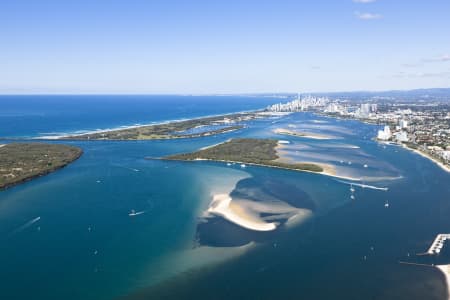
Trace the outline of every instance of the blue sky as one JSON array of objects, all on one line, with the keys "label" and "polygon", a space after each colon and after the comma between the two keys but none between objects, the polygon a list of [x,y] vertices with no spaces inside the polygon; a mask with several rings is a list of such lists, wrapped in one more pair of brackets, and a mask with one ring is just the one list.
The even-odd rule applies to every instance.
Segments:
[{"label": "blue sky", "polygon": [[141,0],[10,0],[0,0],[0,93],[191,93],[198,94],[223,93],[296,92],[408,89],[430,87],[450,87],[450,0],[295,0],[229,0],[225,1]]}]

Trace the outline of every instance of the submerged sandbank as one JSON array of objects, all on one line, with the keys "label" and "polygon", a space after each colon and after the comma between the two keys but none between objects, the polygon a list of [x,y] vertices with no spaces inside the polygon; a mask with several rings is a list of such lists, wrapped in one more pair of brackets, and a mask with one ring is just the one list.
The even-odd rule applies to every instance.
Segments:
[{"label": "submerged sandbank", "polygon": [[296,131],[288,129],[278,128],[273,131],[273,132],[277,134],[289,135],[292,136],[305,138],[321,140],[337,139],[338,137],[327,135],[309,132],[301,131]]}]

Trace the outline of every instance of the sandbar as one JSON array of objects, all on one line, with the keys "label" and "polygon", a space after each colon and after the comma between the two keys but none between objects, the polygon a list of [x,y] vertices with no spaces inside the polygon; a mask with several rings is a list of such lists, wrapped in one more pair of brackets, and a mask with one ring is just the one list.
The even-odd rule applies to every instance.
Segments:
[{"label": "sandbar", "polygon": [[279,128],[274,130],[274,133],[279,134],[294,136],[299,137],[312,139],[323,140],[335,139],[338,137],[328,135],[320,134],[309,132],[299,131],[295,131],[287,129],[286,129]]},{"label": "sandbar", "polygon": [[260,219],[256,218],[237,205],[232,205],[232,198],[227,194],[219,194],[214,195],[213,200],[207,212],[221,216],[226,219],[238,225],[247,229],[258,231],[271,231],[277,228],[277,223],[275,222],[267,223]]}]

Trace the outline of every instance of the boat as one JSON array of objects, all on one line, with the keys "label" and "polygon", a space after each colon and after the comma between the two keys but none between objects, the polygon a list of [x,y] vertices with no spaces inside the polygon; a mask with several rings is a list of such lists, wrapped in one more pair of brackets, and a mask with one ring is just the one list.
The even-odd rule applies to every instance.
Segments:
[{"label": "boat", "polygon": [[389,207],[389,203],[386,201],[384,205],[385,208],[388,208]]},{"label": "boat", "polygon": [[350,190],[353,194],[355,192],[355,188],[354,190],[352,183],[350,189]]},{"label": "boat", "polygon": [[364,168],[368,168],[368,165],[366,164],[364,164]]},{"label": "boat", "polygon": [[353,200],[356,198],[354,197],[356,196],[352,195],[349,197]]},{"label": "boat", "polygon": [[145,211],[141,211],[137,212],[133,209],[132,209],[129,214],[130,217],[135,216],[145,213]]},{"label": "boat", "polygon": [[241,168],[245,168],[247,166],[245,164],[241,164]]}]

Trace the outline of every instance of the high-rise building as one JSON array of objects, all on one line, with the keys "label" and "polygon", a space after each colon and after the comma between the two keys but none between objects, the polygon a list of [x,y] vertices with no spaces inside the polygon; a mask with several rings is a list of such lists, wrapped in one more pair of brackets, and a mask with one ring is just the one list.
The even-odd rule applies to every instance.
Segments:
[{"label": "high-rise building", "polygon": [[399,119],[399,125],[401,129],[404,129],[408,127],[408,122],[405,120],[401,119],[400,121]]}]

